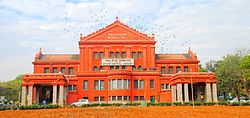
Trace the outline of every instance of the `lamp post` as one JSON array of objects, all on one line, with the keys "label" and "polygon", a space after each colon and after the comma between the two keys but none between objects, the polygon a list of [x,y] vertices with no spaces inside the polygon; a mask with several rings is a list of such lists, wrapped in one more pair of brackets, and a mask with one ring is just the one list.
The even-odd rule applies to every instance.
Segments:
[{"label": "lamp post", "polygon": [[[191,86],[192,98],[192,102],[194,108],[194,98],[193,85],[192,77],[192,73],[191,74]],[[192,72],[192,68],[189,70]]]}]

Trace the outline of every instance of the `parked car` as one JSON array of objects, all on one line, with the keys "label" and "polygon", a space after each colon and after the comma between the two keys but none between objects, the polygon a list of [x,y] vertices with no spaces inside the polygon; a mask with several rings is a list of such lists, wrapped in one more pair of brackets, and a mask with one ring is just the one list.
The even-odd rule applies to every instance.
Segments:
[{"label": "parked car", "polygon": [[[240,101],[241,103],[246,102],[250,102],[249,98],[244,97],[240,97]],[[228,101],[231,103],[235,102],[239,102],[238,98],[234,98],[234,99]]]},{"label": "parked car", "polygon": [[76,106],[81,106],[85,104],[89,104],[89,103],[88,99],[79,99],[78,101],[71,104],[71,105]]}]

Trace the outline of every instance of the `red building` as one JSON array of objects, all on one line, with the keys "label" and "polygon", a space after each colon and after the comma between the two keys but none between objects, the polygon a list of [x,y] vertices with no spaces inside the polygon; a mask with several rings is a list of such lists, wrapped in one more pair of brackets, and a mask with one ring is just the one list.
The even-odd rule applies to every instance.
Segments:
[{"label": "red building", "polygon": [[149,36],[127,26],[116,20],[115,22],[93,33],[86,36],[81,36],[79,42],[79,54],[43,54],[41,50],[37,53],[33,62],[34,68],[33,74],[26,74],[22,82],[22,98],[21,103],[24,104],[41,103],[45,98],[49,103],[58,104],[69,104],[80,99],[87,99],[91,102],[104,102],[108,103],[119,102],[133,102],[142,101],[171,102],[180,101],[178,102],[199,101],[212,101],[217,102],[217,94],[216,79],[214,73],[208,72],[198,72],[199,66],[196,54],[189,49],[187,53],[179,54],[155,54],[155,44],[156,42],[153,36]]}]

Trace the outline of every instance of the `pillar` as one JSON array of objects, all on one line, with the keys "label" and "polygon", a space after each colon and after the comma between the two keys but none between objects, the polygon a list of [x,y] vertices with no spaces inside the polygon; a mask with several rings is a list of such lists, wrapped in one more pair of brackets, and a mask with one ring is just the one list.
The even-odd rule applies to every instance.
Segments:
[{"label": "pillar", "polygon": [[172,102],[176,102],[176,86],[174,84],[172,87],[171,85],[172,91]]},{"label": "pillar", "polygon": [[182,84],[177,84],[177,101],[179,102],[183,102],[182,91]]},{"label": "pillar", "polygon": [[28,99],[27,97],[28,101],[28,105],[32,105],[32,98],[33,94],[32,96],[33,92],[33,85],[29,85],[28,88]]},{"label": "pillar", "polygon": [[26,85],[25,85],[23,86],[22,87],[22,92],[21,105],[25,105],[26,104],[26,100],[27,92]]},{"label": "pillar", "polygon": [[212,84],[213,98],[213,102],[218,102],[217,95],[217,84],[215,83]]},{"label": "pillar", "polygon": [[53,85],[53,99],[52,97],[53,101],[52,99],[52,104],[57,104],[57,85]]},{"label": "pillar", "polygon": [[185,94],[184,98],[185,100],[183,101],[188,102],[189,102],[189,97],[188,88],[188,84],[184,84],[184,96]]},{"label": "pillar", "polygon": [[211,92],[211,87],[210,83],[206,83],[206,102],[211,102],[212,101]]},{"label": "pillar", "polygon": [[64,87],[65,86],[61,85],[59,87],[59,105],[63,105],[64,104],[63,100],[64,94],[63,96],[64,92]]}]

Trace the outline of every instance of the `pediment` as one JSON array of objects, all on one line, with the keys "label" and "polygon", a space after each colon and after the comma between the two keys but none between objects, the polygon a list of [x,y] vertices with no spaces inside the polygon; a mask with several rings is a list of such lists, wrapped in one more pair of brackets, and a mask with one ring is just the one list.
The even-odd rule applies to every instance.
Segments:
[{"label": "pediment", "polygon": [[152,37],[150,37],[145,34],[139,32],[134,29],[131,28],[123,24],[119,21],[118,20],[113,23],[102,29],[98,30],[98,31],[91,34],[87,36],[83,37],[81,37],[81,41],[90,41],[107,40],[111,41],[114,40],[139,40],[146,41],[148,40],[151,41],[155,39]]}]

